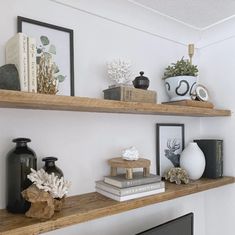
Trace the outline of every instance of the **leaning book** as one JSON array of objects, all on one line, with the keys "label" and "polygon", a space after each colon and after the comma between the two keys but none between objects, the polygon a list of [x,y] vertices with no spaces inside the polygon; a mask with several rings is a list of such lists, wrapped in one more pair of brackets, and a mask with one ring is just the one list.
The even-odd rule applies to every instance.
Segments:
[{"label": "leaning book", "polygon": [[104,178],[104,182],[120,188],[124,188],[133,186],[137,186],[139,185],[153,183],[161,181],[161,177],[158,175],[151,174],[148,176],[143,177],[143,172],[134,172],[133,175],[133,179],[128,180],[128,179],[125,178],[125,174],[121,174],[116,176],[105,176]]},{"label": "leaning book", "polygon": [[115,194],[119,196],[125,196],[134,194],[138,193],[145,192],[153,190],[160,189],[165,187],[165,183],[162,181],[154,183],[147,184],[136,186],[125,188],[119,188],[106,183],[102,181],[97,181],[96,184],[96,188],[106,191],[110,193]]},{"label": "leaning book", "polygon": [[27,37],[28,36],[23,33],[17,33],[15,36],[8,40],[7,44],[6,45],[6,64],[14,64],[16,67],[18,71],[20,82],[21,91],[25,91],[28,92],[28,41]]},{"label": "leaning book", "polygon": [[124,196],[119,196],[115,194],[111,193],[96,187],[96,192],[97,192],[107,197],[120,202],[125,201],[142,197],[148,196],[165,192],[165,187],[163,188],[158,189],[149,191],[143,192],[138,193]]}]

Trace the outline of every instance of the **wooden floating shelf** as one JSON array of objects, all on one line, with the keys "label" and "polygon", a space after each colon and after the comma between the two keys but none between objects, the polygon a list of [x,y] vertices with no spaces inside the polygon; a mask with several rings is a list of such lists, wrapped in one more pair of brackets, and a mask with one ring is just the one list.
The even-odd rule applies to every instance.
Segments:
[{"label": "wooden floating shelf", "polygon": [[170,200],[199,192],[229,184],[235,183],[235,177],[224,177],[219,179],[202,179],[186,185],[177,185],[169,183],[166,183],[166,191],[163,193],[122,202],[117,202],[111,199],[105,197],[95,192],[76,196],[68,197],[66,200],[64,207],[61,212],[56,212],[51,220],[42,221],[35,219],[27,218],[23,215],[11,214],[4,210],[0,210],[0,235],[25,235],[38,234],[54,230],[68,226],[107,216],[117,214],[134,209],[157,203]]},{"label": "wooden floating shelf", "polygon": [[62,96],[56,95],[35,94],[33,93],[16,91],[0,90],[0,108],[15,108],[30,109],[53,110],[78,111],[91,112],[118,113],[142,114],[153,115],[166,115],[189,116],[207,117],[230,116],[232,111],[226,110],[205,108],[195,107],[189,107],[173,105],[155,104],[147,103],[129,102],[108,100],[91,98],[81,97]]}]

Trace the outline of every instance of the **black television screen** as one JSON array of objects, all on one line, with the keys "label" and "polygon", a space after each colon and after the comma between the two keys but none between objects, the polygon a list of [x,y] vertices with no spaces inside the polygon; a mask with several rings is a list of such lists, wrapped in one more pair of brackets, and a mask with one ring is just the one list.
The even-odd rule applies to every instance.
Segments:
[{"label": "black television screen", "polygon": [[136,234],[137,235],[193,235],[193,213],[190,213],[183,216],[177,218],[173,220],[169,221],[165,223],[152,228],[143,232]]}]

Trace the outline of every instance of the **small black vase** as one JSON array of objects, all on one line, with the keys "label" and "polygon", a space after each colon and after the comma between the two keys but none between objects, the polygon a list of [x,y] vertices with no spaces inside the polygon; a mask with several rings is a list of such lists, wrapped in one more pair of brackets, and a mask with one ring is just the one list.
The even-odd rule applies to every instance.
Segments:
[{"label": "small black vase", "polygon": [[42,168],[49,174],[54,173],[59,178],[63,177],[63,173],[62,170],[55,165],[55,161],[56,161],[59,159],[55,157],[46,157],[41,160],[45,162],[45,166]]},{"label": "small black vase", "polygon": [[31,168],[37,170],[37,159],[34,151],[30,149],[27,145],[28,142],[31,142],[31,140],[27,138],[17,138],[12,141],[16,143],[16,147],[7,154],[7,211],[14,213],[24,213],[30,208],[30,203],[28,202],[22,197],[21,192],[30,186],[33,183],[26,176],[31,173]]},{"label": "small black vase", "polygon": [[142,70],[140,73],[140,76],[136,77],[133,82],[132,82],[135,88],[147,90],[147,89],[149,86],[149,79],[147,77],[143,76],[144,74],[144,73]]}]

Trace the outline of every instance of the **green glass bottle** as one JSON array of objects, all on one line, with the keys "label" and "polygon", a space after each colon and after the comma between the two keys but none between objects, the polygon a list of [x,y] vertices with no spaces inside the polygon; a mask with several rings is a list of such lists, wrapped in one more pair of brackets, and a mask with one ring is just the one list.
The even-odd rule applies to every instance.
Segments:
[{"label": "green glass bottle", "polygon": [[16,147],[10,151],[7,155],[7,211],[14,213],[24,213],[30,208],[30,203],[28,202],[22,197],[21,192],[27,188],[32,184],[30,180],[26,176],[31,172],[30,169],[32,168],[36,170],[37,168],[37,160],[35,152],[27,146],[27,143],[32,141],[27,138],[17,138],[12,141],[16,143]]},{"label": "green glass bottle", "polygon": [[55,157],[50,156],[52,157],[46,157],[41,160],[45,162],[45,166],[42,168],[49,174],[50,174],[54,173],[56,177],[57,175],[59,179],[60,178],[63,177],[63,173],[61,169],[55,165],[55,161],[56,161],[59,159]]}]

